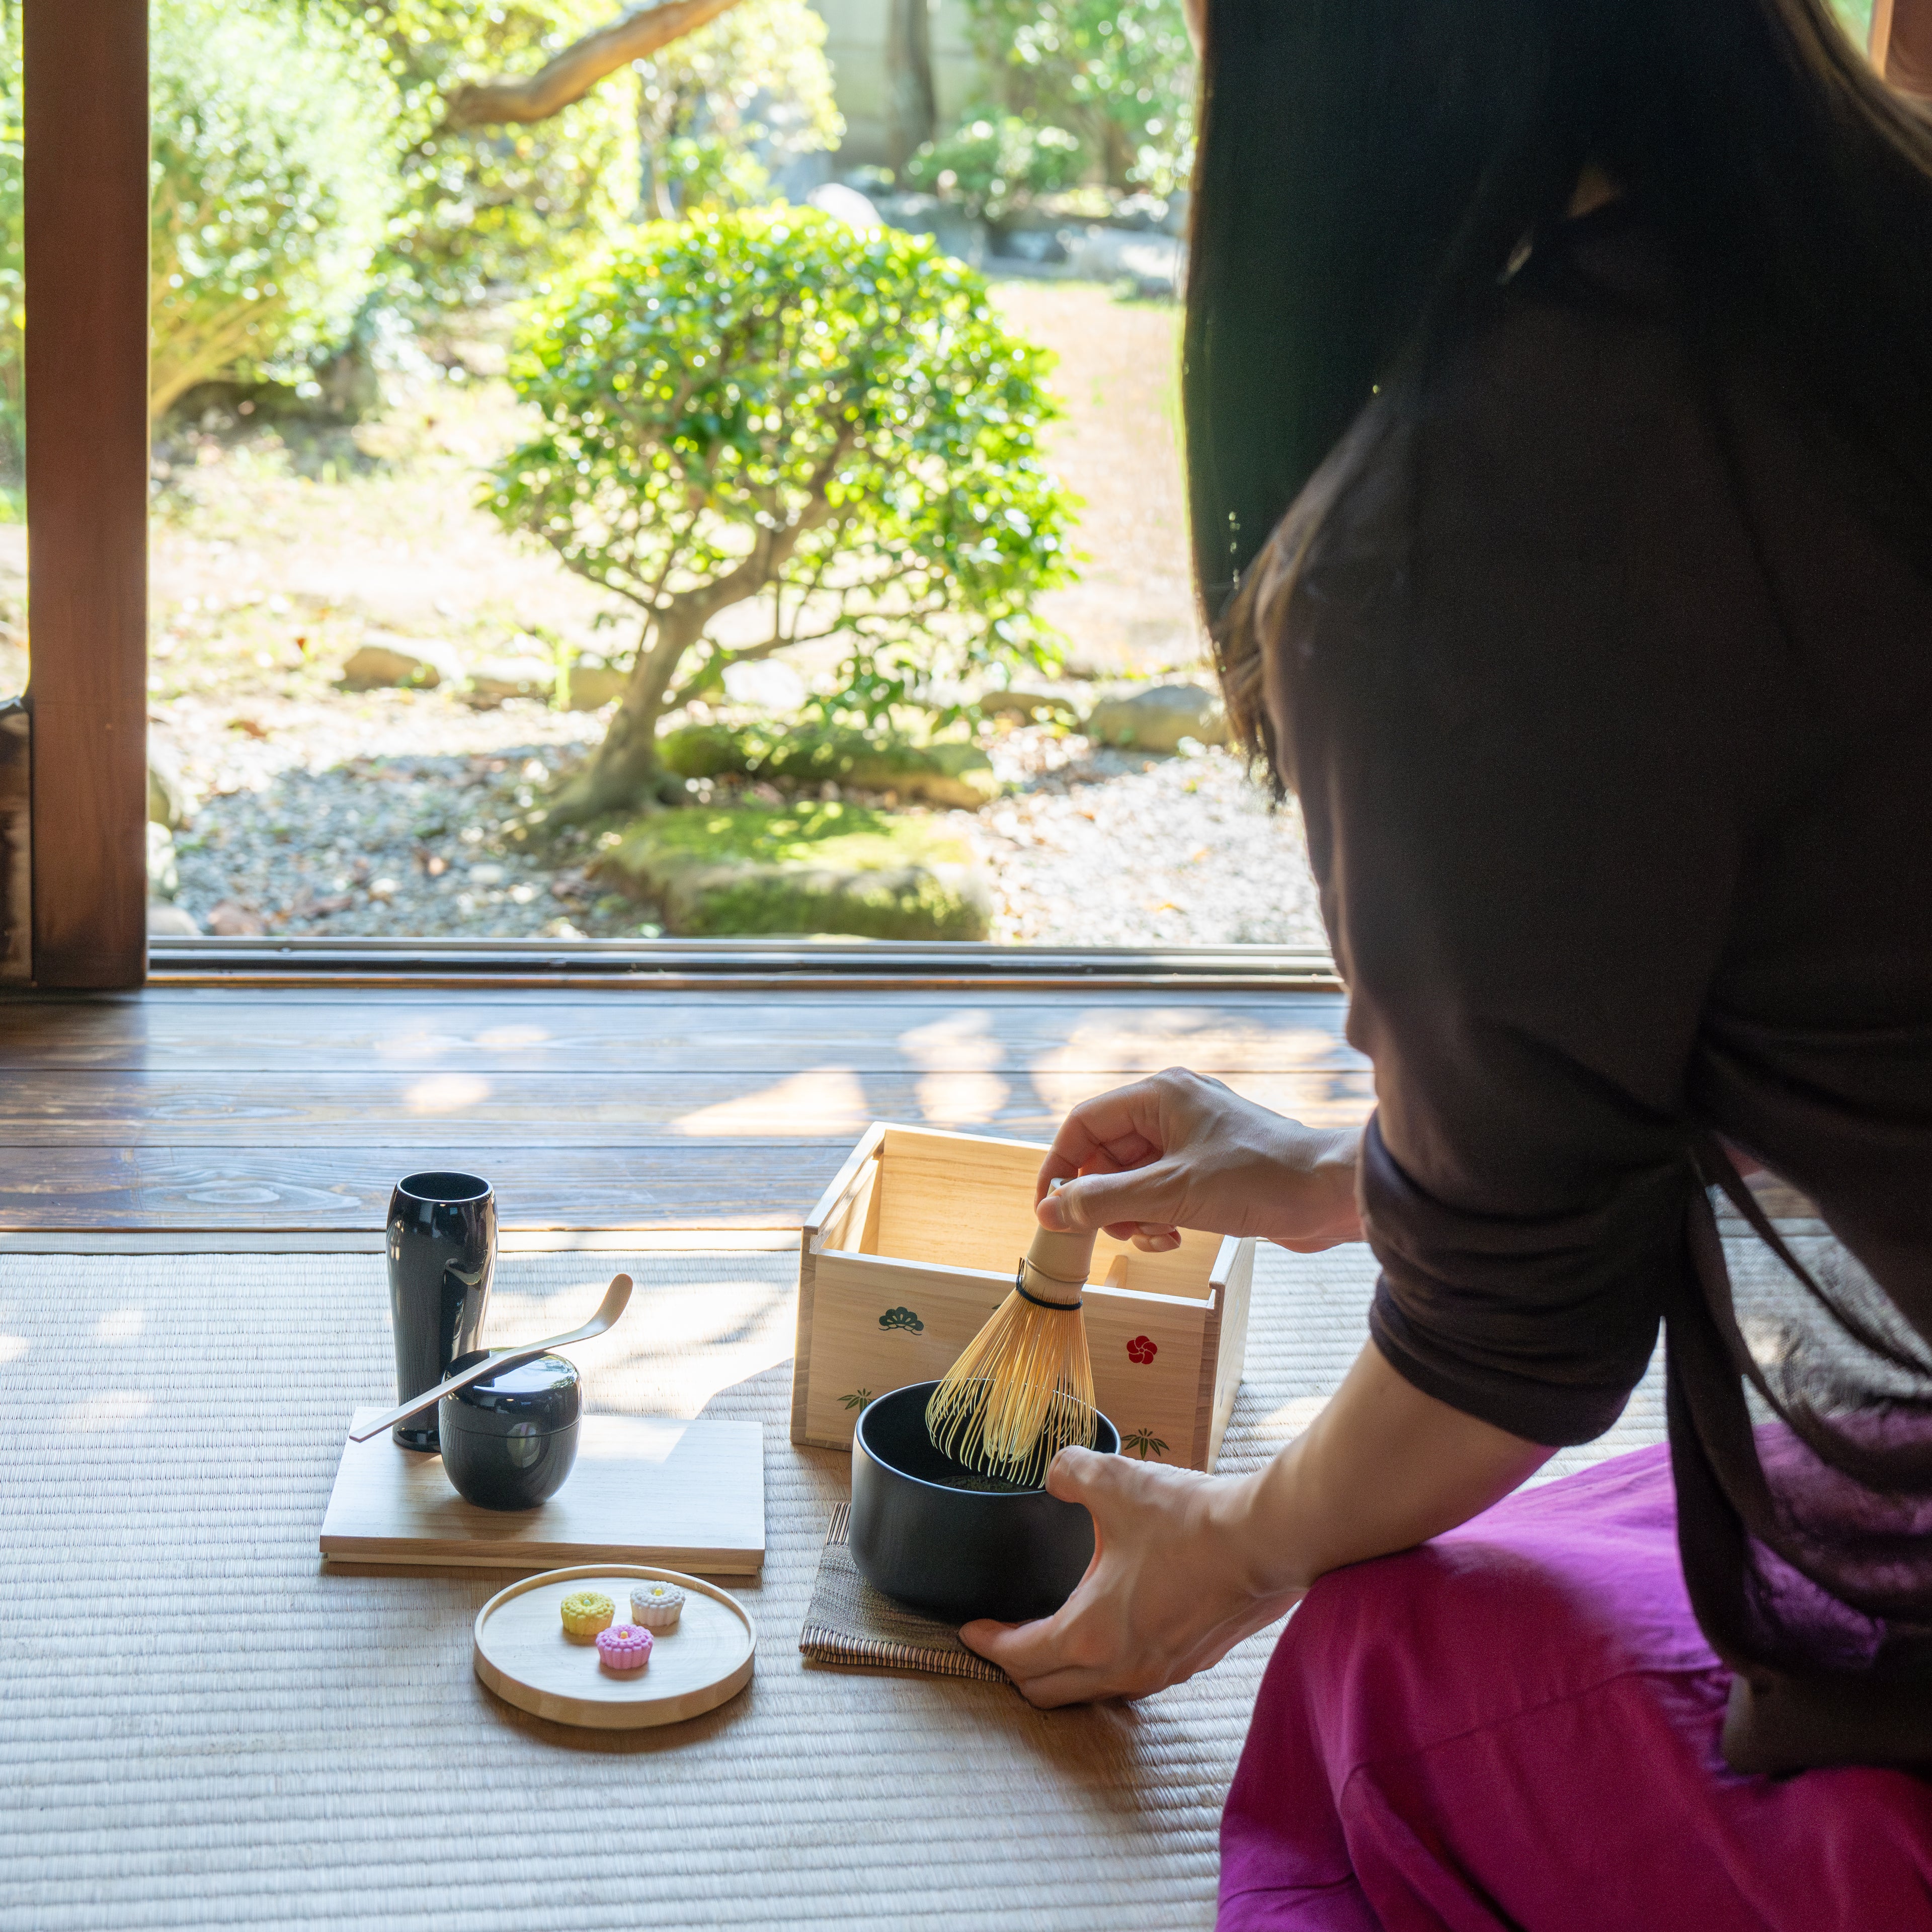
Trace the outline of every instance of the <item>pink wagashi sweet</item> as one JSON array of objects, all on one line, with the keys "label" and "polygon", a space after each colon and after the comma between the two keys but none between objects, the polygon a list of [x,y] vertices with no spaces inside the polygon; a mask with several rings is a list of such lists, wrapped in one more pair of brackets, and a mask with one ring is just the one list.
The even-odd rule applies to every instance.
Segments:
[{"label": "pink wagashi sweet", "polygon": [[613,1625],[598,1633],[596,1641],[601,1662],[604,1666],[614,1671],[627,1672],[640,1669],[647,1664],[654,1640],[650,1630],[628,1624]]}]

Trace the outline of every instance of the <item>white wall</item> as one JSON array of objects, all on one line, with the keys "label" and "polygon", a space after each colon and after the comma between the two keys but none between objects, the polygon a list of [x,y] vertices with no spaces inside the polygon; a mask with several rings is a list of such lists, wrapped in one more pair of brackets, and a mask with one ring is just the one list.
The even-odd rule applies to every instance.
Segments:
[{"label": "white wall", "polygon": [[[812,0],[828,26],[826,53],[832,68],[838,105],[847,123],[847,138],[838,159],[842,166],[889,161],[887,41],[890,0]],[[968,38],[966,9],[962,0],[934,0],[932,28],[934,76],[942,131],[983,92]]]}]

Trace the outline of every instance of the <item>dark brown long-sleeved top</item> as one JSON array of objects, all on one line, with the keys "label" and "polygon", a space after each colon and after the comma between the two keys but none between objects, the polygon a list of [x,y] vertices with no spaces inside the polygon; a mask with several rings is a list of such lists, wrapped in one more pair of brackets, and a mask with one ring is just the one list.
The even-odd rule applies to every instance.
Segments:
[{"label": "dark brown long-sleeved top", "polygon": [[[1701,374],[1676,323],[1661,247],[1634,218],[1613,212],[1571,226],[1511,283],[1497,319],[1403,410],[1372,404],[1286,520],[1258,568],[1276,735],[1302,804],[1332,943],[1351,994],[1350,1037],[1374,1060],[1378,1106],[1363,1155],[1364,1222],[1382,1267],[1372,1332],[1400,1373],[1454,1407],[1550,1445],[1589,1439],[1617,1416],[1671,1313],[1671,1366],[1685,1396],[1676,1447],[1688,1568],[1706,1628],[1732,1659],[1864,1670],[1932,1619],[1932,591],[1870,512],[1880,488],[1766,363]],[[1852,1257],[1816,1336],[1724,1310],[1694,1222],[1704,1201],[1686,1150],[1708,1130],[1812,1196]],[[1795,1454],[1807,1465],[1766,1503],[1753,1471]],[[1739,1349],[1756,1352],[1769,1402],[1743,1409]]]}]

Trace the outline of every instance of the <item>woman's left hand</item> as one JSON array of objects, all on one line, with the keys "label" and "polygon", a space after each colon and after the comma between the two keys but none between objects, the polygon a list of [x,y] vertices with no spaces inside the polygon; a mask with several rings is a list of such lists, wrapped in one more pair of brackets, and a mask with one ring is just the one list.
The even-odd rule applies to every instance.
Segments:
[{"label": "woman's left hand", "polygon": [[1269,1591],[1252,1575],[1246,1520],[1252,1478],[1222,1478],[1072,1448],[1060,1452],[1048,1473],[1047,1489],[1058,1498],[1085,1506],[1094,1520],[1096,1553],[1069,1601],[1050,1618],[1016,1625],[976,1619],[960,1631],[967,1646],[1003,1667],[1030,1702],[1044,1708],[1114,1696],[1144,1696],[1211,1667],[1238,1642],[1284,1614],[1304,1592]]}]

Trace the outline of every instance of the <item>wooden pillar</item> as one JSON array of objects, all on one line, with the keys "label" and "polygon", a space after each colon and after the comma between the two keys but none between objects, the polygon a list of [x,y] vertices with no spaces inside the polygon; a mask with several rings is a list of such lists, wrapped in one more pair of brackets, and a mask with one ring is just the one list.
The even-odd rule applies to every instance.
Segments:
[{"label": "wooden pillar", "polygon": [[1874,0],[1868,51],[1875,68],[1888,82],[1900,91],[1932,98],[1932,0]]},{"label": "wooden pillar", "polygon": [[148,165],[146,0],[25,0],[25,399],[32,753],[33,974],[43,987],[102,988],[136,986],[146,975],[146,689]]}]

